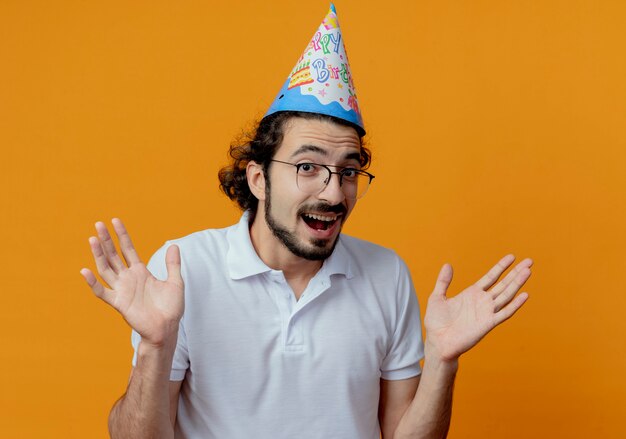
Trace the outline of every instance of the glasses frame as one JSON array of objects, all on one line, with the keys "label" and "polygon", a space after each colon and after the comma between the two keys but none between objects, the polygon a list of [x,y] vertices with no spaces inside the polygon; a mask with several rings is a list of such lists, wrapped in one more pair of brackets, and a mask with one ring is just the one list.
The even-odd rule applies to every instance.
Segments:
[{"label": "glasses frame", "polygon": [[[322,192],[329,184],[333,174],[338,175],[340,187],[342,187],[343,183],[344,171],[349,170],[355,172],[360,175],[365,176],[369,178],[367,187],[364,193],[357,197],[345,197],[355,200],[362,198],[368,191],[372,181],[375,177],[374,175],[368,172],[351,167],[345,167],[333,165],[329,165],[311,162],[293,163],[283,161],[274,159],[270,159],[269,162],[275,162],[293,166],[296,167],[296,180],[301,167],[307,165],[321,166],[327,170],[329,174],[329,176],[324,185],[318,193]],[[333,172],[330,168],[332,167],[340,170]]]}]

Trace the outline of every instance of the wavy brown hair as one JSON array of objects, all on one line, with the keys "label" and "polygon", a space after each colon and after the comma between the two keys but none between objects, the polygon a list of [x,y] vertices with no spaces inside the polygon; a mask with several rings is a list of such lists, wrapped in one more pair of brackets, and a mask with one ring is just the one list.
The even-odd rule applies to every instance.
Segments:
[{"label": "wavy brown hair", "polygon": [[295,117],[332,122],[338,124],[355,128],[361,139],[361,149],[360,164],[363,170],[367,168],[371,160],[371,152],[364,144],[360,129],[348,122],[334,117],[315,113],[285,111],[272,114],[262,119],[252,131],[246,132],[230,144],[229,155],[232,161],[218,172],[221,190],[243,210],[250,210],[252,215],[256,214],[258,200],[251,192],[247,182],[246,169],[249,162],[253,161],[262,165],[267,179],[267,171],[276,152],[282,141],[286,124],[291,119]]}]

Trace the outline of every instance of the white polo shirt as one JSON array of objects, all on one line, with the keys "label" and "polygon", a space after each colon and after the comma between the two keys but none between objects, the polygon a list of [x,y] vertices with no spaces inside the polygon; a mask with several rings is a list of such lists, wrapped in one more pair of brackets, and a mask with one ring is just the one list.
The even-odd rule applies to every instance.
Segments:
[{"label": "white polo shirt", "polygon": [[[171,375],[173,381],[183,380],[178,408],[176,438],[265,439],[298,438],[379,439],[378,411],[380,379],[397,380],[420,375],[419,360],[424,357],[419,310],[409,271],[403,261],[392,251],[342,234],[332,255],[328,258],[297,301],[282,272],[267,267],[254,250],[249,236],[248,217],[245,213],[238,224],[224,229],[205,230],[167,243],[150,260],[148,268],[159,280],[167,277],[164,259],[167,246],[174,243],[180,247],[185,288],[185,312],[181,322]],[[140,336],[133,332],[134,364]]]}]

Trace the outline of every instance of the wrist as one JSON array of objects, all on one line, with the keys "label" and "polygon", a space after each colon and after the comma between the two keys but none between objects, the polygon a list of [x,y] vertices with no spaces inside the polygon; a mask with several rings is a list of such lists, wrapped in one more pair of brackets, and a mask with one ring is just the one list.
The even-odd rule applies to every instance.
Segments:
[{"label": "wrist", "polygon": [[138,328],[132,325],[129,325],[140,335],[142,344],[144,344],[156,350],[168,349],[177,344],[179,327],[179,321],[171,321],[169,322],[160,322],[149,327],[143,326]]},{"label": "wrist", "polygon": [[174,332],[163,337],[159,337],[157,340],[153,340],[143,337],[141,339],[139,346],[139,354],[156,354],[173,353],[177,345],[178,335],[177,331]]},{"label": "wrist", "polygon": [[424,362],[439,369],[455,373],[458,368],[459,360],[459,356],[447,354],[443,350],[426,338],[424,349],[425,357]]}]

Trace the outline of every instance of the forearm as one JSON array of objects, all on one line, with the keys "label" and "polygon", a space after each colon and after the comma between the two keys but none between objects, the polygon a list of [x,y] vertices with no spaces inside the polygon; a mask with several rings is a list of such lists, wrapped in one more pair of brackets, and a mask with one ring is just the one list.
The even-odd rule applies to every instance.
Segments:
[{"label": "forearm", "polygon": [[439,439],[447,437],[451,415],[453,389],[456,372],[458,368],[458,361],[442,361],[437,354],[427,347],[423,370],[418,388],[414,398],[401,419],[394,433],[393,439]]},{"label": "forearm", "polygon": [[176,343],[176,336],[163,347],[154,347],[143,343],[139,344],[137,362],[132,374],[126,393],[112,408],[109,418],[109,431],[112,439],[124,439],[157,438],[168,439],[174,437],[174,430],[170,417],[169,384],[171,367]]}]

